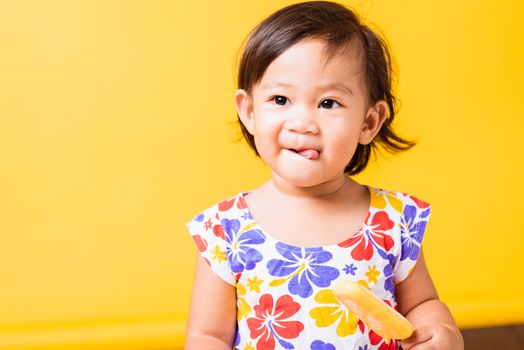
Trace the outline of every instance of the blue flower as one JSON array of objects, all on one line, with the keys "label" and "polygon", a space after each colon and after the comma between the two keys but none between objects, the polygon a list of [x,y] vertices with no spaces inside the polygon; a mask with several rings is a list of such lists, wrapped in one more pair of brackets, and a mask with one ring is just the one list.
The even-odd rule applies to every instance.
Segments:
[{"label": "blue flower", "polygon": [[389,263],[385,265],[383,272],[383,273],[385,277],[384,285],[384,289],[388,291],[392,294],[394,295],[395,294],[394,273],[394,269],[393,267],[395,263],[395,256],[392,254],[387,254],[387,257],[389,261]]},{"label": "blue flower", "polygon": [[401,243],[402,247],[401,260],[404,260],[408,258],[411,260],[416,260],[419,254],[420,247],[427,223],[427,219],[429,215],[430,209],[428,208],[421,210],[414,206],[406,205],[404,208],[404,213],[401,226]]},{"label": "blue flower", "polygon": [[335,346],[329,343],[324,343],[324,342],[320,340],[316,340],[312,342],[310,348],[312,350],[336,350]]},{"label": "blue flower", "polygon": [[241,338],[240,333],[237,328],[237,330],[235,340],[235,350],[240,350],[239,346],[240,344]]},{"label": "blue flower", "polygon": [[368,350],[368,345],[367,344],[363,346],[365,347],[360,347],[359,345],[359,350]]},{"label": "blue flower", "polygon": [[344,269],[343,270],[347,273],[345,274],[350,274],[354,276],[355,276],[355,272],[357,269],[358,268],[353,265],[355,264],[352,264],[349,266],[346,264]]},{"label": "blue flower", "polygon": [[240,221],[235,219],[230,220],[226,219],[222,219],[221,224],[224,231],[227,244],[226,248],[228,259],[231,265],[232,271],[236,273],[243,272],[244,269],[251,270],[255,268],[256,264],[262,260],[262,256],[259,251],[253,248],[252,245],[262,244],[265,240],[264,234],[258,229],[251,229],[252,226],[247,226],[242,230],[240,231]]},{"label": "blue flower", "polygon": [[329,287],[332,281],[338,277],[340,273],[336,268],[324,265],[326,262],[330,261],[333,257],[331,253],[320,248],[300,248],[291,246],[281,243],[277,243],[276,248],[278,252],[284,259],[272,259],[267,264],[270,275],[285,278],[273,280],[269,286],[279,286],[289,281],[288,285],[288,289],[291,294],[306,298],[313,294],[313,289],[311,283],[321,288]]}]

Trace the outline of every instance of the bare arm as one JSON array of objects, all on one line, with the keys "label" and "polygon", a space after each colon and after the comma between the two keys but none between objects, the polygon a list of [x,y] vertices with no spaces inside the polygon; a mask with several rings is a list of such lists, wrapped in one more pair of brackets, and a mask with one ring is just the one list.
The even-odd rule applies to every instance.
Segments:
[{"label": "bare arm", "polygon": [[208,350],[231,349],[234,342],[236,327],[236,294],[235,287],[229,284],[216,275],[207,264],[203,258],[199,255],[197,259],[190,311],[187,326],[185,342],[185,350],[199,350],[204,349]]},{"label": "bare arm", "polygon": [[412,336],[401,342],[404,350],[427,350],[431,349],[452,350],[460,350],[464,349],[463,339],[450,311],[445,304],[440,301],[426,266],[422,252],[413,270],[406,280],[396,286],[396,294],[400,312],[410,320],[414,326],[415,330]]}]

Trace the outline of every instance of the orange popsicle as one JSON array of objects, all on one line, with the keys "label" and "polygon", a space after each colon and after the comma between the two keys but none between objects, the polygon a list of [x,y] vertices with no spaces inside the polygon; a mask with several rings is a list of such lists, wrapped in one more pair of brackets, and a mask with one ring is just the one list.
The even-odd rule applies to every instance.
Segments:
[{"label": "orange popsicle", "polygon": [[390,306],[376,296],[364,286],[357,282],[351,281],[344,281],[336,284],[333,289],[335,296],[369,328],[386,340],[387,344],[392,339],[404,339],[409,337],[413,332],[413,327],[408,320]]}]

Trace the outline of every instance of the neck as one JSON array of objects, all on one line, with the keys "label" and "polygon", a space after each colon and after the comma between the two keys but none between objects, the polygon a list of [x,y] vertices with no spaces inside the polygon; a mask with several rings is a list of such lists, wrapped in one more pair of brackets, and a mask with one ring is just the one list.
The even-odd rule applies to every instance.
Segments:
[{"label": "neck", "polygon": [[343,174],[334,179],[314,186],[306,187],[295,186],[288,183],[277,175],[273,174],[272,178],[266,185],[270,191],[274,192],[276,195],[290,198],[303,199],[329,199],[331,200],[344,192],[344,190],[350,186],[352,181]]}]

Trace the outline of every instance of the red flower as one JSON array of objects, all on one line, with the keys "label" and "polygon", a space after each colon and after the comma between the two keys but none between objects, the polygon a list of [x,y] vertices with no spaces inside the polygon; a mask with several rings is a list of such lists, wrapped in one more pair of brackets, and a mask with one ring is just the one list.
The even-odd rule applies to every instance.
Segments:
[{"label": "red flower", "polygon": [[247,207],[247,205],[244,198],[242,197],[240,197],[238,202],[237,203],[237,208],[242,209],[248,208]]},{"label": "red flower", "polygon": [[358,261],[371,259],[374,252],[374,247],[373,243],[383,248],[387,252],[393,247],[394,242],[391,236],[386,232],[395,226],[393,222],[388,216],[385,211],[378,211],[370,219],[370,215],[367,216],[364,227],[354,236],[338,245],[344,248],[354,246],[351,252],[351,256]]},{"label": "red flower", "polygon": [[369,336],[370,342],[372,345],[376,345],[380,344],[378,348],[378,350],[396,350],[397,348],[397,341],[395,340],[390,340],[388,345],[386,342],[383,338],[374,332],[374,331],[370,330],[369,332]]},{"label": "red flower", "polygon": [[216,236],[221,238],[225,240],[225,234],[221,225],[219,224],[217,224],[213,226],[213,232],[215,235]]},{"label": "red flower", "polygon": [[235,198],[230,198],[232,199],[225,200],[219,203],[218,206],[219,211],[226,211],[230,209],[234,204]]},{"label": "red flower", "polygon": [[247,319],[247,323],[250,330],[250,335],[252,339],[258,339],[256,346],[257,350],[273,350],[275,347],[275,338],[280,344],[286,348],[293,348],[292,345],[281,338],[290,339],[297,338],[300,333],[304,330],[304,325],[298,321],[284,321],[296,314],[300,308],[300,304],[293,301],[292,297],[288,295],[281,296],[274,306],[273,297],[269,294],[265,294],[260,297],[259,304],[254,307],[255,317]]},{"label": "red flower", "polygon": [[403,193],[404,196],[408,197],[415,202],[416,206],[421,209],[424,209],[430,206],[430,204],[429,203],[419,199],[411,195]]},{"label": "red flower", "polygon": [[202,252],[206,251],[207,247],[207,241],[200,236],[200,235],[197,234],[193,236],[193,239],[196,244],[199,251]]}]

